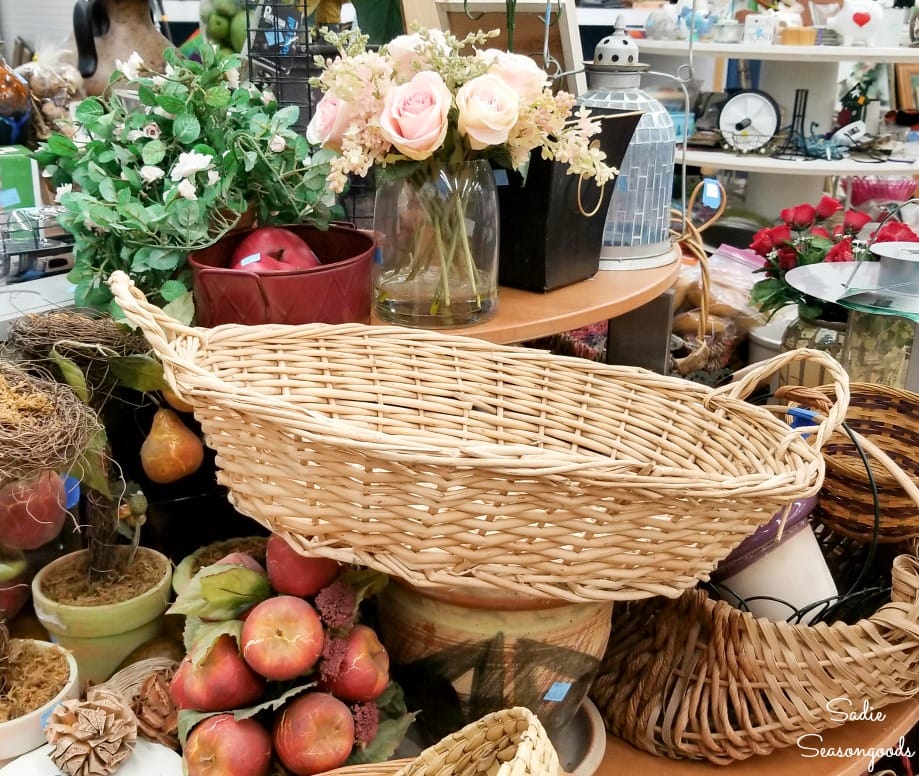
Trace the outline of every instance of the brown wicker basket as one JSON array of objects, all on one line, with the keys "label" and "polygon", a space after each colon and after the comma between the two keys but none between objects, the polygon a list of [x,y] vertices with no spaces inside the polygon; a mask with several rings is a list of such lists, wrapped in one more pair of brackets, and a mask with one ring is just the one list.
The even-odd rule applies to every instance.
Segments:
[{"label": "brown wicker basket", "polygon": [[416,757],[371,764],[344,767],[329,772],[327,776],[489,776],[498,772],[512,776],[555,776],[561,773],[558,756],[547,733],[535,714],[523,707],[514,707],[486,715],[424,750]]},{"label": "brown wicker basket", "polygon": [[[846,418],[847,425],[888,454],[910,478],[919,482],[919,394],[883,385],[868,383],[851,383],[850,388],[850,403]],[[850,438],[840,429],[829,439],[824,448],[826,475],[813,516],[835,531],[863,541],[872,541],[875,527],[875,510],[873,494],[864,463]],[[871,461],[871,471],[877,486],[880,510],[878,542],[900,542],[919,535],[919,507],[892,474]],[[823,387],[817,390],[829,396],[833,388]]]},{"label": "brown wicker basket", "polygon": [[[528,595],[572,600],[626,600],[656,595],[675,596],[701,579],[755,528],[794,499],[817,493],[825,470],[820,448],[846,414],[849,378],[832,358],[816,351],[796,351],[743,371],[731,385],[715,389],[635,368],[614,366],[459,336],[388,326],[341,325],[185,327],[146,301],[124,273],[114,273],[109,284],[129,320],[139,325],[163,365],[167,381],[194,409],[235,507],[289,541],[300,552],[368,566],[421,586],[497,587]],[[788,362],[808,359],[823,363],[836,380],[835,402],[806,440],[770,411],[742,400],[766,377]]]},{"label": "brown wicker basket", "polygon": [[915,696],[919,690],[919,557],[903,554],[894,559],[892,600],[867,618],[850,625],[840,622],[811,625],[769,621],[709,597],[702,589],[687,592],[680,599],[640,601],[619,610],[616,619],[618,637],[614,636],[590,693],[610,732],[646,751],[673,758],[705,759],[721,765],[796,744],[800,736],[842,725],[836,699],[848,700],[860,711],[864,702],[873,710]]}]

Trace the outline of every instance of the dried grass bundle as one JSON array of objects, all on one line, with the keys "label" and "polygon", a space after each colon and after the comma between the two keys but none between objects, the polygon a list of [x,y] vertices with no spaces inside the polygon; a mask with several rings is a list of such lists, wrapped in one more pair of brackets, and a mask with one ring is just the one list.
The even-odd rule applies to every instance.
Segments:
[{"label": "dried grass bundle", "polygon": [[0,360],[0,484],[33,476],[44,470],[66,471],[80,457],[92,438],[102,428],[97,414],[80,400],[71,388],[48,377],[44,378],[31,374],[12,361]]}]

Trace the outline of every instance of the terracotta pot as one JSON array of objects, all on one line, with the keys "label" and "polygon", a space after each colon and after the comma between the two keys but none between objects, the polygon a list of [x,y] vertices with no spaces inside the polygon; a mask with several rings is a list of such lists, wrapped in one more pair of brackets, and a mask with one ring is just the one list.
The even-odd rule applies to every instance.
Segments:
[{"label": "terracotta pot", "polygon": [[474,592],[416,588],[393,579],[379,598],[380,632],[390,658],[394,675],[405,691],[410,708],[422,710],[417,721],[433,741],[492,711],[522,705],[535,712],[551,736],[557,735],[569,723],[580,706],[595,675],[610,636],[612,602],[573,603],[525,597],[503,592]]},{"label": "terracotta pot", "polygon": [[[80,680],[77,662],[72,654],[66,653],[69,669],[69,676],[64,686],[58,694],[48,702],[28,713],[10,720],[0,723],[0,767],[17,757],[41,746],[45,743],[44,730],[44,723],[51,710],[61,702],[79,697]],[[45,649],[57,649],[51,642],[33,641],[34,644]]]},{"label": "terracotta pot", "polygon": [[153,553],[161,558],[166,570],[163,576],[154,586],[135,598],[118,603],[93,606],[64,604],[49,599],[42,590],[43,581],[60,565],[69,562],[74,553],[63,556],[44,567],[32,580],[33,605],[37,617],[55,641],[73,652],[78,664],[82,680],[97,683],[104,682],[134,649],[158,635],[162,629],[163,617],[171,595],[172,566],[165,555],[145,547],[143,551]]}]

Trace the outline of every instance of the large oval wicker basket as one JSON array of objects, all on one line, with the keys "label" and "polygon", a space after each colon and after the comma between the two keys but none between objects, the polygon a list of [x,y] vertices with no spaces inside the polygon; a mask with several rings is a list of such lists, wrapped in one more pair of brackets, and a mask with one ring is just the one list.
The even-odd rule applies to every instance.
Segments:
[{"label": "large oval wicker basket", "polygon": [[[369,566],[419,585],[494,586],[530,595],[571,600],[626,600],[657,595],[673,597],[703,579],[747,534],[794,499],[817,493],[825,472],[819,448],[846,415],[848,376],[832,358],[816,351],[795,351],[744,371],[731,385],[715,389],[635,368],[620,367],[452,335],[387,326],[339,325],[185,327],[146,301],[124,273],[114,273],[109,284],[126,317],[140,327],[163,364],[167,382],[191,405],[216,458],[218,477],[236,508],[285,538],[301,552]],[[765,378],[785,364],[806,358],[823,364],[835,380],[835,403],[806,438],[768,410],[742,400]]]},{"label": "large oval wicker basket", "polygon": [[678,599],[641,601],[622,608],[616,618],[618,638],[612,639],[590,693],[611,733],[648,752],[673,758],[705,759],[721,765],[795,745],[801,737],[839,726],[846,721],[841,711],[877,709],[915,696],[919,690],[919,557],[903,554],[893,560],[891,600],[870,616],[850,625],[840,621],[813,625],[773,622],[709,597],[703,589],[688,591]]}]

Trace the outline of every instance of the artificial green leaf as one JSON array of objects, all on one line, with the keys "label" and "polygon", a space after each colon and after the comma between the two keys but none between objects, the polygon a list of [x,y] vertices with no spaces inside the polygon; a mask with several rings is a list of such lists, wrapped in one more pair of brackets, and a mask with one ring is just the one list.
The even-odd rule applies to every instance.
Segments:
[{"label": "artificial green leaf", "polygon": [[345,765],[354,765],[368,763],[382,762],[392,757],[416,718],[417,713],[408,713],[400,717],[381,720],[378,726],[375,738],[365,748],[355,747]]},{"label": "artificial green leaf", "polygon": [[170,608],[169,613],[189,614],[211,620],[221,620],[234,619],[257,603],[269,597],[272,592],[266,575],[242,566],[227,564],[212,564],[199,570],[180,594]]},{"label": "artificial green leaf", "polygon": [[68,473],[78,479],[83,487],[101,494],[109,498],[113,497],[105,463],[108,455],[108,440],[104,429],[100,429],[92,438],[78,461],[71,467]]},{"label": "artificial green leaf", "polygon": [[144,105],[150,107],[154,107],[157,105],[156,94],[152,88],[148,85],[140,85],[138,88],[137,93],[139,101]]},{"label": "artificial green leaf", "polygon": [[168,114],[177,116],[186,110],[186,104],[183,99],[167,94],[155,94],[155,104]]},{"label": "artificial green leaf", "polygon": [[178,299],[189,291],[184,284],[176,280],[167,280],[160,288],[160,296],[167,301],[172,301]]},{"label": "artificial green leaf", "polygon": [[105,178],[100,183],[99,192],[103,199],[108,202],[116,202],[118,195],[113,178]]},{"label": "artificial green leaf", "polygon": [[173,134],[177,141],[184,144],[190,144],[199,138],[201,131],[201,125],[197,118],[192,114],[188,112],[184,112],[177,115],[173,123]]},{"label": "artificial green leaf", "polygon": [[72,389],[82,402],[89,403],[89,391],[83,371],[80,368],[73,360],[61,354],[55,345],[51,350],[51,358],[59,370],[64,380]]},{"label": "artificial green leaf", "polygon": [[97,97],[87,97],[79,102],[74,113],[76,120],[84,124],[92,123],[102,117],[105,112],[105,108]]},{"label": "artificial green leaf", "polygon": [[156,139],[150,141],[144,145],[141,154],[142,159],[145,165],[156,166],[165,158],[167,148],[165,143],[162,140]]},{"label": "artificial green leaf", "polygon": [[49,136],[46,142],[49,151],[61,157],[71,157],[75,155],[77,147],[70,138],[56,133]]},{"label": "artificial green leaf", "polygon": [[161,390],[167,386],[163,374],[162,366],[159,361],[149,356],[138,354],[134,355],[110,357],[108,361],[110,371],[122,386],[142,392]]},{"label": "artificial green leaf", "polygon": [[222,84],[208,88],[205,94],[205,103],[209,106],[215,108],[221,108],[228,105],[231,98],[231,94],[226,84]]},{"label": "artificial green leaf", "polygon": [[167,247],[152,247],[149,255],[146,260],[149,267],[153,269],[164,271],[169,271],[175,269],[182,260],[184,253],[180,250]]},{"label": "artificial green leaf", "polygon": [[268,699],[254,706],[237,709],[232,712],[234,716],[237,720],[242,720],[250,718],[260,713],[270,711],[275,711],[281,708],[293,698],[298,695],[310,689],[316,687],[316,682],[309,682],[288,689],[276,697]]}]

